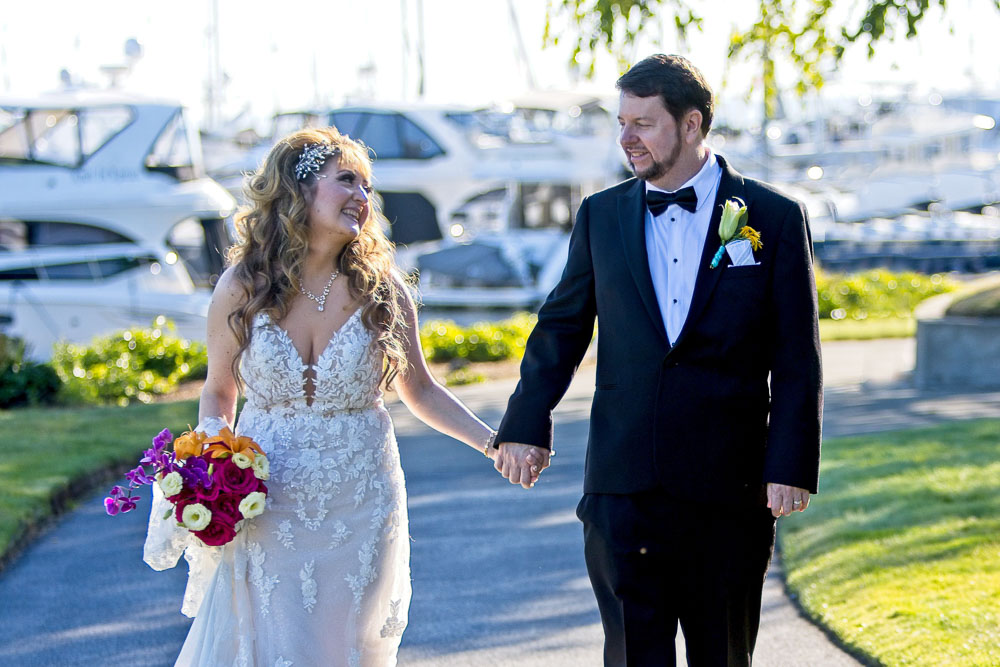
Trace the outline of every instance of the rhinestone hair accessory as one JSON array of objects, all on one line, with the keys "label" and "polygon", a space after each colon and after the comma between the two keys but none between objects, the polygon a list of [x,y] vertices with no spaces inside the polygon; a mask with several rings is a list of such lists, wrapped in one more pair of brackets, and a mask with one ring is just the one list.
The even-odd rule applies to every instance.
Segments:
[{"label": "rhinestone hair accessory", "polygon": [[315,144],[306,144],[303,149],[295,168],[295,173],[297,180],[301,181],[306,179],[311,174],[318,173],[321,169],[326,161],[331,156],[336,156],[340,154],[340,148],[326,143],[317,143]]}]

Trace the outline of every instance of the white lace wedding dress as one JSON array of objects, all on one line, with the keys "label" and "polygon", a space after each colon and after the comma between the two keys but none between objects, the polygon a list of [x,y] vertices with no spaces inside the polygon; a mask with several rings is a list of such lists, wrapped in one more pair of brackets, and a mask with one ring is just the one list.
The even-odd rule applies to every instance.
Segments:
[{"label": "white lace wedding dress", "polygon": [[[409,552],[405,489],[394,432],[378,388],[383,359],[356,311],[333,336],[313,367],[303,363],[288,334],[263,315],[257,317],[251,343],[241,362],[248,398],[239,419],[238,433],[252,437],[264,450],[272,464],[266,512],[247,523],[230,545],[210,549],[169,521],[161,521],[163,498],[153,504],[145,557],[154,568],[173,567],[183,549],[191,569],[183,612],[196,616],[176,665],[281,667],[332,666],[382,667],[394,664],[410,601]],[[306,397],[303,374],[311,368],[315,374],[312,396]]]}]

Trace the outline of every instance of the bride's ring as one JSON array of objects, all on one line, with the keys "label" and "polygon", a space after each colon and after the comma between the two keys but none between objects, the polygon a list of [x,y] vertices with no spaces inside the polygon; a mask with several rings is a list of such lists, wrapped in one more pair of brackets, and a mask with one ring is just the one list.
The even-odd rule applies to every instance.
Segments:
[{"label": "bride's ring", "polygon": [[538,471],[538,467],[537,465],[533,465],[531,468],[531,470],[533,473],[537,473]]},{"label": "bride's ring", "polygon": [[793,500],[793,505],[801,505],[803,501],[799,500]]}]

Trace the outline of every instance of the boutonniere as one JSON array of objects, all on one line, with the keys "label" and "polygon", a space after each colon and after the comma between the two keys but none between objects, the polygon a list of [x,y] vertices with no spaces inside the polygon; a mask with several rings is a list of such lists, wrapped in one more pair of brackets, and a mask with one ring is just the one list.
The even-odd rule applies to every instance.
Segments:
[{"label": "boutonniere", "polygon": [[762,248],[761,233],[746,225],[747,207],[744,201],[739,198],[728,199],[724,204],[719,229],[721,243],[710,264],[710,268],[716,268],[724,255],[727,244],[738,239],[744,239],[749,240],[752,250],[756,251]]}]

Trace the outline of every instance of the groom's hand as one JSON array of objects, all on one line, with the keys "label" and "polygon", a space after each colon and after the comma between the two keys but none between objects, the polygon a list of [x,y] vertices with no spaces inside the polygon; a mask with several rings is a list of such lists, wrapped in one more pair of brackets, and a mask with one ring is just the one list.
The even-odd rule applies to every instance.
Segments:
[{"label": "groom's hand", "polygon": [[795,511],[804,511],[809,503],[810,494],[807,490],[797,487],[773,483],[767,483],[767,506],[771,511],[774,517],[786,516]]},{"label": "groom's hand", "polygon": [[537,480],[540,474],[549,464],[549,450],[527,444],[508,442],[498,444],[498,452],[493,465],[501,475],[513,484],[519,484],[526,489],[531,488]]}]

